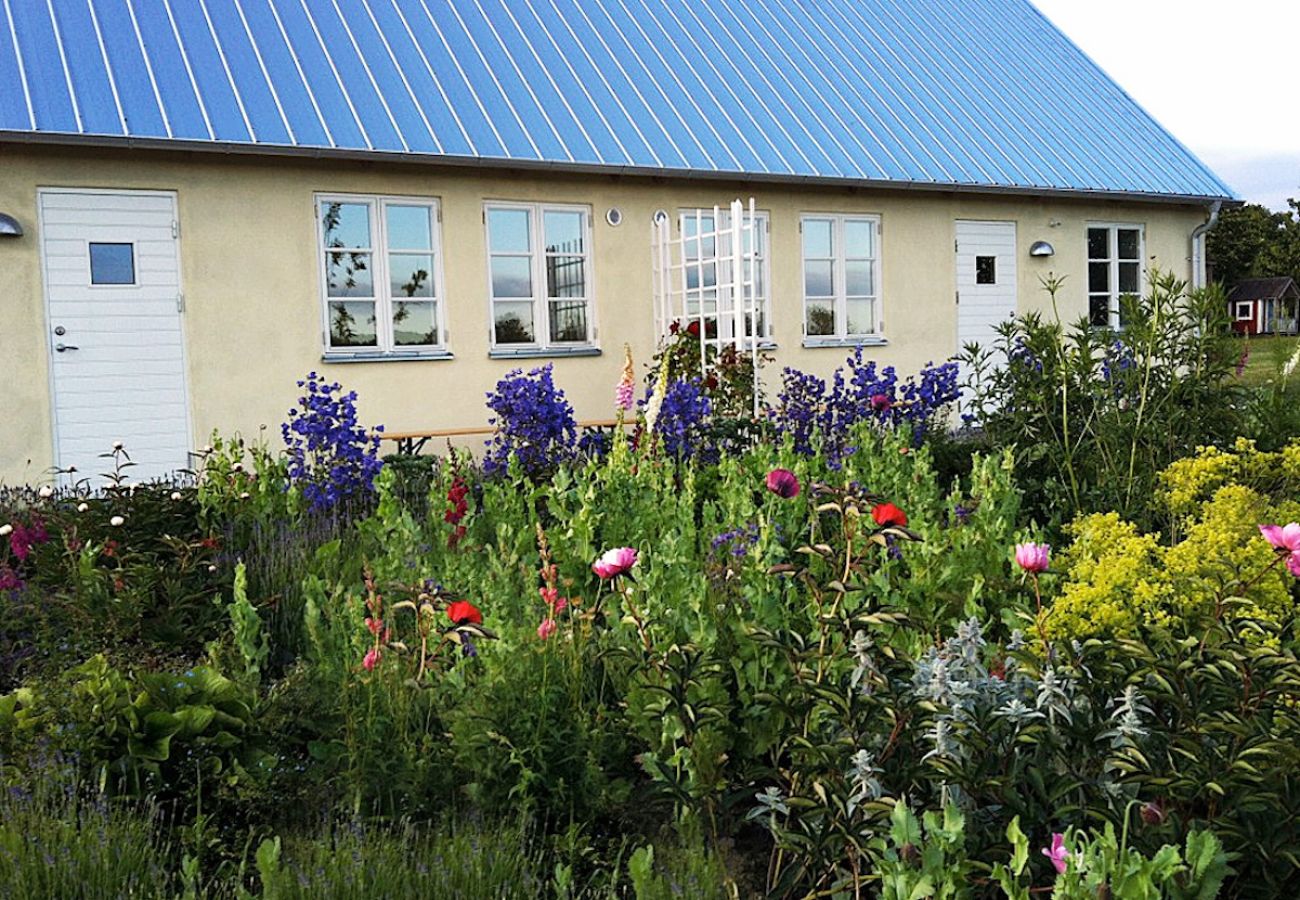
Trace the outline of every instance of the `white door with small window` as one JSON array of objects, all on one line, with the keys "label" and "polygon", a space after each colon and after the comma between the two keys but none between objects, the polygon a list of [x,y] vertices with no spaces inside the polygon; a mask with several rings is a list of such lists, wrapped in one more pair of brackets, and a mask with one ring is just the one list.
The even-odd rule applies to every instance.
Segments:
[{"label": "white door with small window", "polygon": [[191,446],[181,314],[182,307],[175,195],[166,192],[63,190],[40,191],[41,243],[47,302],[55,456],[59,469],[76,468],[64,481],[73,482],[88,478],[92,487],[103,486],[99,474],[111,470],[113,460],[102,458],[120,440],[133,465],[127,472],[133,482],[160,477],[188,466]]},{"label": "white door with small window", "polygon": [[[957,337],[959,349],[976,342],[983,350],[993,350],[998,340],[997,326],[1015,317],[1017,308],[1017,280],[1016,223],[1000,221],[957,221],[956,226],[956,273],[958,316]],[[993,363],[1000,365],[1006,360],[996,355]],[[963,382],[969,375],[963,371]]]}]

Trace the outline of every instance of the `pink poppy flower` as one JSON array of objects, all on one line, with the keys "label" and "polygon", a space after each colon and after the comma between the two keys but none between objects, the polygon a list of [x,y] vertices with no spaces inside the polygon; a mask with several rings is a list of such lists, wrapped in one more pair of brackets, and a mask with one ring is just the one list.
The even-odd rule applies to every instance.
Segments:
[{"label": "pink poppy flower", "polygon": [[1015,563],[1025,571],[1034,574],[1038,574],[1047,570],[1050,564],[1050,558],[1051,548],[1049,544],[1040,544],[1030,542],[1018,544],[1015,549]]},{"label": "pink poppy flower", "polygon": [[766,486],[769,491],[784,499],[792,499],[799,495],[801,487],[800,483],[796,475],[788,469],[776,468],[769,472],[766,478]]},{"label": "pink poppy flower", "polygon": [[549,639],[558,629],[558,625],[555,620],[551,618],[547,618],[540,623],[537,629],[538,636],[543,640]]},{"label": "pink poppy flower", "polygon": [[629,547],[625,547],[608,550],[592,565],[592,569],[602,580],[606,580],[629,573],[638,561],[638,553],[636,549]]},{"label": "pink poppy flower", "polygon": [[373,671],[380,661],[382,657],[382,651],[378,646],[374,646],[366,653],[362,663],[363,667],[366,671]]},{"label": "pink poppy flower", "polygon": [[1294,554],[1300,552],[1300,523],[1290,523],[1285,526],[1271,525],[1259,525],[1260,531],[1265,538],[1275,549],[1287,551]]},{"label": "pink poppy flower", "polygon": [[1065,847],[1063,834],[1054,832],[1050,847],[1042,848],[1041,853],[1051,861],[1058,874],[1065,874],[1067,867],[1068,851]]}]

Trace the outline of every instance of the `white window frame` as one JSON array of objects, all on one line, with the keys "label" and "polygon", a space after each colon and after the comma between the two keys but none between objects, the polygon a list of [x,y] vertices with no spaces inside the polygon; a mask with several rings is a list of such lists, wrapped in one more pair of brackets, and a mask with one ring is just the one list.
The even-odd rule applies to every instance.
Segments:
[{"label": "white window frame", "polygon": [[[598,352],[595,292],[594,251],[594,232],[591,206],[583,204],[489,200],[483,204],[484,243],[487,284],[488,336],[491,355],[502,357],[518,356],[583,355]],[[494,254],[491,241],[490,213],[494,210],[521,210],[529,213],[530,243],[529,251],[532,294],[531,298],[503,298],[502,303],[531,301],[533,313],[534,341],[526,343],[498,343],[496,336],[496,299],[493,293],[492,262],[494,255],[521,256],[521,252]],[[582,254],[568,253],[557,255],[582,257],[584,262],[584,295],[581,299],[586,305],[587,336],[582,341],[554,341],[550,339],[551,328],[550,315],[551,300],[546,282],[546,261],[548,255],[544,248],[544,217],[546,212],[581,213],[584,221],[584,245]],[[580,298],[555,298],[573,301]]]},{"label": "white window frame", "polygon": [[[1129,294],[1120,290],[1119,273],[1121,262],[1131,263],[1135,260],[1119,258],[1118,235],[1121,230],[1134,230],[1138,232],[1138,292],[1135,296],[1141,297],[1145,294],[1147,278],[1145,225],[1137,223],[1111,222],[1088,222],[1085,229],[1084,244],[1086,261],[1085,280],[1087,303],[1086,313],[1090,325],[1095,328],[1109,327],[1114,330],[1122,330],[1123,324],[1120,320],[1120,298]],[[1092,300],[1094,296],[1100,297],[1102,292],[1091,290],[1091,265],[1104,262],[1108,264],[1108,326],[1102,326],[1092,322]],[[1107,259],[1093,258],[1089,246],[1089,231],[1102,229],[1107,231]]]},{"label": "white window frame", "polygon": [[[449,329],[443,276],[441,226],[443,220],[439,198],[414,196],[332,193],[317,193],[313,199],[313,211],[316,222],[316,250],[322,302],[323,328],[322,336],[325,358],[333,360],[391,358],[395,359],[449,356]],[[323,203],[366,205],[370,221],[370,249],[356,251],[370,254],[374,298],[329,297],[328,257],[330,250],[325,244],[325,231],[321,208]],[[377,344],[372,347],[336,347],[331,344],[330,302],[352,300],[365,302],[373,299],[375,306]],[[388,248],[386,209],[390,206],[418,206],[430,209],[430,249]],[[392,295],[388,255],[427,253],[432,256],[432,297],[396,297]],[[434,344],[397,346],[394,341],[392,316],[395,302],[432,302],[438,341]]]},{"label": "white window frame", "polygon": [[[753,217],[755,231],[760,235],[761,247],[754,247],[754,254],[757,258],[762,279],[763,291],[756,294],[757,305],[761,312],[764,328],[758,339],[760,347],[775,347],[772,302],[770,214],[765,210],[755,210]],[[696,265],[700,261],[687,258],[688,248],[693,244],[698,245],[696,238],[686,238],[686,224],[688,220],[695,220],[697,213],[701,222],[713,216],[715,207],[683,207],[678,209],[678,232],[682,240],[682,254],[684,270]],[[730,209],[718,207],[718,220],[711,229],[704,229],[704,233],[717,233],[730,227]],[[730,262],[729,251],[726,258],[717,257],[718,268],[717,279],[723,279],[722,266]],[[731,313],[718,314],[715,309],[714,315],[719,319],[721,333],[722,320],[731,318]],[[746,335],[740,345],[748,348],[751,339]]]},{"label": "white window frame", "polygon": [[[804,345],[809,347],[826,346],[856,346],[888,343],[884,333],[883,303],[882,218],[880,214],[862,213],[835,213],[805,212],[800,215],[799,229],[801,316],[801,330]],[[806,258],[804,238],[805,226],[809,221],[832,221],[832,257],[813,257],[816,261],[830,261],[832,265],[832,298],[814,298],[816,302],[824,303],[826,299],[832,299],[836,325],[834,334],[816,335],[808,333],[808,312],[810,299],[807,293]],[[873,265],[873,314],[872,331],[848,333],[848,301],[846,271],[848,261],[870,261]],[[844,238],[845,223],[858,221],[871,223],[874,256],[847,256]]]},{"label": "white window frame", "polygon": [[[1235,320],[1240,322],[1243,321],[1251,321],[1255,318],[1254,309],[1254,305],[1252,301],[1235,301]],[[1243,316],[1243,309],[1246,311]]]}]

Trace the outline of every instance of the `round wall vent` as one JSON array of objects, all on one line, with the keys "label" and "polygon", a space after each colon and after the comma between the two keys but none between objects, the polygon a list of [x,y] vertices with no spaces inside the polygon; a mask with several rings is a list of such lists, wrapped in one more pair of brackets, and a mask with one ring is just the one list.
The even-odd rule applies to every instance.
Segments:
[{"label": "round wall vent", "polygon": [[614,207],[607,210],[605,217],[606,221],[610,226],[615,227],[619,226],[622,222],[623,218],[623,214],[619,208]]},{"label": "round wall vent", "polygon": [[662,209],[660,209],[655,211],[652,217],[652,223],[657,224],[664,222],[668,220],[668,212]]}]

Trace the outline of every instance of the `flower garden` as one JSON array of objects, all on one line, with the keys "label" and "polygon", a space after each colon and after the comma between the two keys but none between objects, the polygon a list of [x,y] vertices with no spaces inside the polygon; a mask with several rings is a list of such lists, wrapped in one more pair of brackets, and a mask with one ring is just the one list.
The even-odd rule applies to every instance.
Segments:
[{"label": "flower garden", "polygon": [[[215,435],[190,476],[165,484],[133,481],[128,446],[107,451],[103,478],[0,491],[0,809],[0,897],[185,897],[1072,898],[1294,897],[1300,892],[1300,395],[1292,359],[1259,385],[1236,378],[1241,344],[1227,334],[1222,297],[1157,276],[1149,298],[1129,304],[1122,334],[1031,316],[1006,324],[998,345],[902,378],[855,353],[829,381],[715,352],[701,372],[698,334],[678,328],[640,375],[630,358],[610,399],[623,427],[583,434],[550,368],[508,374],[486,400],[497,433],[482,451],[385,458],[352,393],[315,374],[305,377],[276,444]],[[755,378],[766,387],[763,415],[751,414]]]}]

